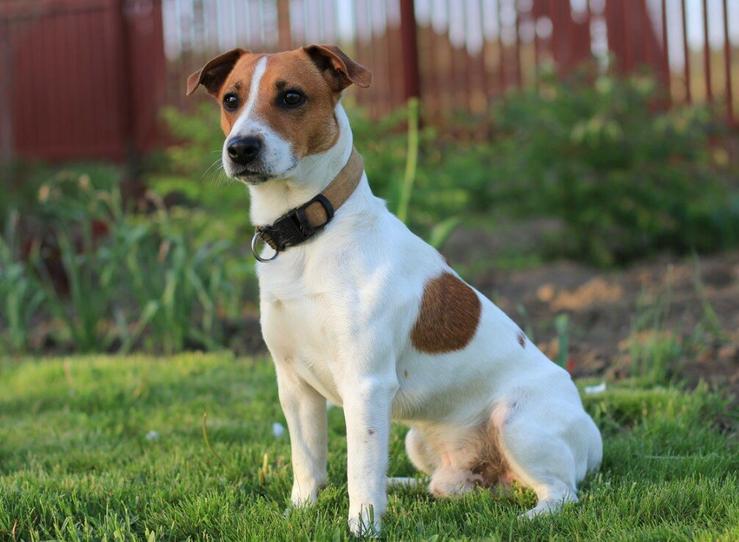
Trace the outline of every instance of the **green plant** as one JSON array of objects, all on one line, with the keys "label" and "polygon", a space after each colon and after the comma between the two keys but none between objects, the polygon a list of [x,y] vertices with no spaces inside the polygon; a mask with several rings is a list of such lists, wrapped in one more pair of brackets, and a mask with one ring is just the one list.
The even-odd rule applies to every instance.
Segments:
[{"label": "green plant", "polygon": [[399,203],[396,214],[401,221],[405,222],[407,218],[409,205],[416,175],[419,145],[419,102],[417,98],[413,98],[408,101],[407,107],[408,117],[406,163]]},{"label": "green plant", "polygon": [[554,320],[554,326],[557,333],[558,345],[557,364],[566,369],[568,369],[570,335],[569,324],[569,316],[564,313],[556,316]]},{"label": "green plant", "polygon": [[148,175],[147,181],[152,191],[167,201],[168,205],[192,211],[198,220],[206,220],[217,227],[217,238],[234,241],[251,238],[252,229],[249,219],[249,205],[248,192],[242,183],[231,180],[223,172],[221,162],[221,150],[224,138],[217,121],[217,106],[209,102],[202,102],[191,113],[184,113],[174,108],[165,108],[162,113],[163,120],[177,142],[165,149],[163,159]]},{"label": "green plant", "polygon": [[679,107],[664,112],[653,107],[657,87],[649,77],[635,76],[624,79],[610,75],[601,75],[591,84],[581,75],[563,82],[548,78],[540,91],[524,91],[510,95],[495,108],[496,134],[486,154],[490,165],[489,190],[481,193],[479,200],[509,209],[517,216],[546,216],[558,218],[567,230],[553,248],[556,252],[603,265],[624,262],[655,251],[700,252],[735,246],[739,241],[739,199],[729,180],[737,173],[713,161],[709,139],[717,129],[709,110],[701,107]]},{"label": "green plant", "polygon": [[656,385],[665,384],[671,381],[678,371],[680,362],[685,353],[683,345],[679,338],[674,334],[668,331],[660,331],[656,330],[651,332],[644,332],[631,337],[629,343],[629,350],[631,361],[631,374],[647,385]]},{"label": "green plant", "polygon": [[650,385],[663,385],[673,381],[686,350],[680,337],[665,327],[672,304],[672,271],[668,268],[665,280],[665,290],[658,294],[642,291],[637,301],[637,309],[633,319],[631,332],[627,340],[628,352],[630,360],[629,373],[643,384]]},{"label": "green plant", "polygon": [[[42,234],[41,229],[60,215],[73,213],[77,198],[85,189],[85,180],[94,179],[97,189],[109,190],[119,185],[121,177],[120,168],[114,164],[98,162],[80,162],[54,166],[45,163],[23,161],[0,165],[0,183],[4,188],[3,196],[0,200],[0,222],[6,224],[11,213],[16,213],[20,216],[19,233]],[[67,196],[61,203],[61,208],[49,205],[42,208],[40,204],[49,196],[52,189]]]},{"label": "green plant", "polygon": [[84,174],[76,178],[65,174],[52,175],[39,189],[40,197],[34,213],[25,219],[42,225],[41,234],[30,241],[31,250],[25,256],[14,248],[21,238],[15,226],[6,228],[0,247],[0,300],[5,304],[0,329],[14,350],[28,349],[28,329],[35,315],[42,312],[50,320],[56,344],[83,352],[115,351],[126,352],[134,348],[169,353],[191,348],[217,349],[223,346],[225,338],[222,332],[223,319],[239,316],[244,297],[242,283],[253,279],[251,262],[233,257],[234,245],[228,240],[213,239],[214,228],[195,211],[167,210],[152,196],[156,211],[143,215],[124,213],[118,188],[99,188],[95,180]]},{"label": "green plant", "polygon": [[709,300],[706,292],[706,288],[701,278],[701,271],[700,260],[694,254],[693,261],[694,270],[693,275],[693,284],[701,302],[702,314],[701,319],[693,334],[702,339],[702,340],[711,339],[715,341],[726,342],[731,340],[724,330],[719,317]]},{"label": "green plant", "polygon": [[[114,231],[115,242],[107,246],[107,258],[116,264],[118,281],[125,281],[130,294],[145,317],[147,333],[143,341],[143,347],[170,353],[197,346],[211,349],[218,348],[224,343],[218,316],[237,313],[241,290],[232,276],[224,262],[233,259],[233,245],[226,240],[198,245],[195,241],[197,230],[186,227],[187,216],[160,210],[144,219],[129,219]],[[140,335],[141,323],[137,321],[133,326],[134,332],[124,344],[128,350]],[[121,312],[119,328],[127,329],[131,326],[125,318],[125,312]],[[246,261],[242,267],[251,265]]]},{"label": "green plant", "polygon": [[14,245],[17,240],[16,231],[18,217],[17,213],[9,213],[4,233],[0,240],[0,306],[2,310],[0,314],[0,345],[14,352],[22,352],[30,350],[31,327],[40,307],[45,300],[44,293],[33,275],[29,271],[26,263],[19,258],[18,248]]}]

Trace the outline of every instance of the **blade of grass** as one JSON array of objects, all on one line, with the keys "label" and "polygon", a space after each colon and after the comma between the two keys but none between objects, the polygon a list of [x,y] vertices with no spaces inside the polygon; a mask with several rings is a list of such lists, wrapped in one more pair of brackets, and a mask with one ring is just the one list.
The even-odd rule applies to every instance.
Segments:
[{"label": "blade of grass", "polygon": [[401,191],[397,212],[398,218],[405,223],[407,219],[409,204],[412,193],[416,175],[419,144],[419,102],[417,98],[411,98],[408,102],[407,106],[408,116],[408,133],[405,171]]}]

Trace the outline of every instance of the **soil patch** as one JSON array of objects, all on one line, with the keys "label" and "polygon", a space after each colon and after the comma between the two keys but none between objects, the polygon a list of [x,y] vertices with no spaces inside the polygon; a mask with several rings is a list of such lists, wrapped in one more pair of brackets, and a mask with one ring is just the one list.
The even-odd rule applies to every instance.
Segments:
[{"label": "soil patch", "polygon": [[739,251],[719,255],[679,259],[666,257],[638,264],[622,270],[606,271],[571,262],[556,262],[533,269],[510,271],[486,269],[464,277],[493,300],[528,332],[544,352],[554,359],[559,355],[559,336],[554,323],[558,315],[567,314],[568,364],[574,376],[600,376],[619,377],[627,375],[633,359],[635,342],[649,340],[657,335],[669,338],[681,352],[679,362],[674,369],[675,376],[694,384],[702,379],[715,387],[729,388],[739,394]]}]

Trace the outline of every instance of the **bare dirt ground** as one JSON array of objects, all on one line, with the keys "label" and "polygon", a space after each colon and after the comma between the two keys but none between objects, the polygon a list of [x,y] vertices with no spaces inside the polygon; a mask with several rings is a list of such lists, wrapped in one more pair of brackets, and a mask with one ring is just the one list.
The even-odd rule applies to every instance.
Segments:
[{"label": "bare dirt ground", "polygon": [[739,391],[739,251],[720,255],[678,259],[662,258],[620,270],[606,271],[570,262],[551,263],[535,269],[511,271],[486,270],[466,278],[491,298],[533,336],[537,344],[551,357],[557,358],[559,342],[554,320],[560,313],[568,316],[569,368],[575,376],[597,376],[619,377],[629,374],[634,342],[643,341],[658,334],[666,336],[678,347],[679,359],[673,370],[674,376],[693,384],[703,379],[713,387],[730,388],[736,395]]}]

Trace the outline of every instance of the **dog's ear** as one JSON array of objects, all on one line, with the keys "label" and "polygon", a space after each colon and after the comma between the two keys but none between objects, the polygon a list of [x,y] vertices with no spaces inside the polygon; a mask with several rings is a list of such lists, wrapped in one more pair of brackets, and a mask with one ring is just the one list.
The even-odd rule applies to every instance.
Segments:
[{"label": "dog's ear", "polygon": [[249,52],[239,48],[235,48],[212,59],[208,62],[199,70],[191,74],[187,80],[187,84],[186,95],[191,95],[197,88],[201,83],[211,95],[216,95],[220,89],[225,79],[241,56]]},{"label": "dog's ear", "polygon": [[337,47],[332,45],[310,45],[303,48],[310,58],[319,68],[331,87],[336,92],[340,92],[352,83],[364,88],[368,87],[372,80],[372,74],[368,69],[353,60]]}]

